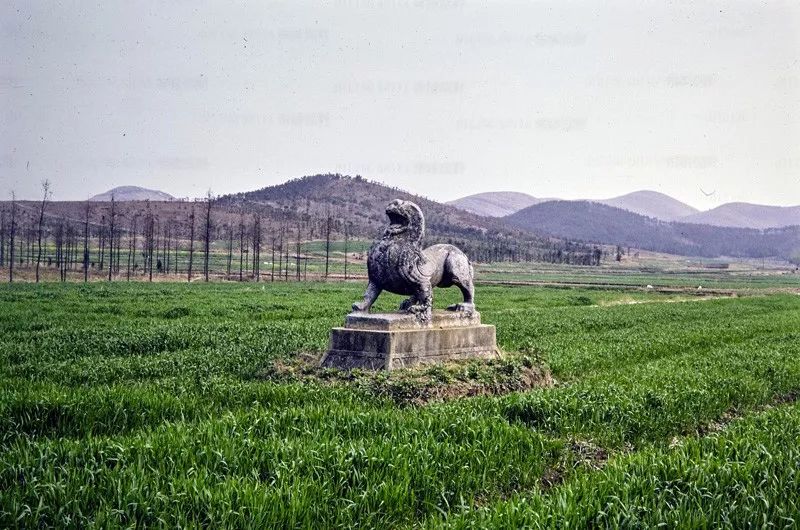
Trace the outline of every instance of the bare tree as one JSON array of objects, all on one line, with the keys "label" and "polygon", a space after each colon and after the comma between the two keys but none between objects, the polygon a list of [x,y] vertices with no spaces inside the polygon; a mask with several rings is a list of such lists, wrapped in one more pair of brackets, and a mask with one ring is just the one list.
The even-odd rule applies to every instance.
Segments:
[{"label": "bare tree", "polygon": [[120,271],[120,264],[121,254],[120,250],[122,249],[122,239],[123,231],[118,228],[117,233],[115,240],[116,249],[117,249],[116,253],[115,266],[115,274],[119,275]]},{"label": "bare tree", "polygon": [[301,242],[301,236],[302,238],[301,229],[301,224],[298,220],[297,227],[297,232],[295,257],[296,273],[296,281],[300,282],[301,276],[300,260]]},{"label": "bare tree", "polygon": [[16,232],[16,210],[17,210],[15,193],[12,190],[11,197],[11,214],[9,236],[10,236],[9,253],[10,257],[9,262],[9,283],[13,282],[14,256],[14,243]]},{"label": "bare tree", "polygon": [[44,217],[47,201],[51,195],[50,188],[50,181],[46,179],[41,183],[42,191],[42,199],[39,213],[39,217],[37,233],[37,254],[35,274],[36,283],[39,283],[40,277],[40,272],[39,272],[42,253],[42,238]]},{"label": "bare tree", "polygon": [[289,260],[289,256],[291,245],[291,232],[290,223],[287,217],[286,224],[286,233],[285,242],[286,240],[285,249],[284,262],[285,266],[284,277],[284,281],[288,282],[289,276],[290,265]]},{"label": "bare tree", "polygon": [[104,265],[105,249],[105,215],[101,215],[101,224],[98,230],[98,237],[99,251],[98,266],[99,270],[103,270]]},{"label": "bare tree", "polygon": [[153,269],[153,255],[155,247],[155,243],[154,239],[155,235],[155,221],[151,210],[149,201],[147,201],[147,211],[145,219],[144,234],[143,232],[145,252],[145,271],[148,275],[148,280],[152,283]]},{"label": "bare tree", "polygon": [[214,201],[214,197],[210,188],[207,193],[206,200],[205,230],[204,237],[204,273],[205,281],[209,282],[209,269],[210,247],[212,223],[211,219],[212,207]]},{"label": "bare tree", "polygon": [[193,263],[194,241],[195,219],[195,206],[193,202],[189,219],[190,221],[189,254],[189,258],[187,280],[189,282],[191,282],[192,276]]},{"label": "bare tree", "polygon": [[276,238],[273,232],[271,240],[271,277],[270,281],[274,283],[275,277],[275,248]]},{"label": "bare tree", "polygon": [[344,226],[344,279],[347,280],[348,278],[348,242],[349,230],[348,223],[349,222],[345,221]]},{"label": "bare tree", "polygon": [[170,259],[171,255],[169,251],[170,249],[171,241],[172,229],[171,225],[165,225],[164,230],[163,246],[164,266],[164,271],[168,276],[171,269],[170,268]]},{"label": "bare tree", "polygon": [[232,258],[233,246],[234,233],[233,226],[228,225],[228,231],[229,239],[228,246],[227,269],[227,276],[230,277],[231,273]]},{"label": "bare tree", "polygon": [[244,229],[245,231],[244,215],[243,210],[240,214],[240,222],[239,227],[240,231],[239,244],[239,281],[243,281],[243,265],[244,243]]},{"label": "bare tree", "polygon": [[110,213],[109,211],[110,219],[109,250],[108,275],[108,281],[112,281],[112,276],[114,265],[114,245],[115,229],[116,207],[114,193],[111,194]]},{"label": "bare tree", "polygon": [[282,223],[280,227],[279,238],[279,244],[278,251],[279,255],[278,266],[278,276],[279,280],[282,276],[283,258],[284,230],[284,227]]},{"label": "bare tree", "polygon": [[[156,269],[160,274],[163,270],[163,264],[159,256],[160,248],[160,240],[159,242],[160,234],[159,223],[158,219],[154,219],[153,226],[153,233],[151,255],[155,253]],[[150,275],[152,279],[152,271],[153,265],[151,257],[151,266]]]},{"label": "bare tree", "polygon": [[330,247],[331,241],[331,224],[332,220],[329,212],[327,216],[326,231],[326,246],[325,269],[325,278],[328,278],[329,272]]},{"label": "bare tree", "polygon": [[84,282],[88,282],[89,254],[89,225],[90,205],[90,201],[87,200],[85,209],[84,230],[84,237],[83,260]]},{"label": "bare tree", "polygon": [[178,270],[178,264],[179,242],[179,238],[177,232],[174,241],[174,273],[177,277],[179,271]]},{"label": "bare tree", "polygon": [[175,235],[175,252],[173,261],[173,265],[175,273],[175,276],[179,275],[178,274],[178,251],[180,248],[180,237],[179,239],[177,232]]},{"label": "bare tree", "polygon": [[261,219],[258,214],[254,214],[253,227],[253,255],[252,259],[253,267],[252,269],[256,282],[260,281],[260,262],[261,240]]},{"label": "bare tree", "polygon": [[6,212],[4,208],[0,213],[0,268],[2,268],[5,264],[6,233]]}]

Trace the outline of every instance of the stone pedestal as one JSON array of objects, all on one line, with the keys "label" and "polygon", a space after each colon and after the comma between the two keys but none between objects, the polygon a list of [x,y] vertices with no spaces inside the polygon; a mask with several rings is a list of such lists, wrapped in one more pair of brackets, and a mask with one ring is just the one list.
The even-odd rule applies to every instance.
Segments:
[{"label": "stone pedestal", "polygon": [[481,357],[496,357],[500,355],[496,345],[496,333],[494,325],[481,325],[479,312],[445,311],[435,311],[430,325],[422,325],[409,313],[391,313],[375,314],[354,312],[347,316],[345,327],[332,329],[329,350],[322,360],[322,366],[346,369],[358,368],[374,370],[403,368],[421,364],[435,363]]}]

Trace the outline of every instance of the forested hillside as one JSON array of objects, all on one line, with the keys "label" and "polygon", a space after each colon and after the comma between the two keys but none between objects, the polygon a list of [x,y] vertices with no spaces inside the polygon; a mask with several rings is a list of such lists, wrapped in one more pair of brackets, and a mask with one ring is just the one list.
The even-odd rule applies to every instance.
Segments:
[{"label": "forested hillside", "polygon": [[221,207],[230,209],[243,208],[256,211],[266,208],[268,212],[277,212],[294,222],[333,219],[339,232],[343,231],[346,223],[351,235],[372,239],[379,236],[386,224],[385,207],[392,199],[399,198],[414,201],[421,207],[425,215],[427,232],[426,243],[449,242],[460,246],[473,258],[481,261],[516,260],[553,261],[591,265],[597,260],[594,248],[553,238],[543,237],[537,233],[519,229],[500,219],[481,216],[367,179],[336,174],[321,174],[291,180],[286,183],[249,192],[222,197],[218,201]]}]

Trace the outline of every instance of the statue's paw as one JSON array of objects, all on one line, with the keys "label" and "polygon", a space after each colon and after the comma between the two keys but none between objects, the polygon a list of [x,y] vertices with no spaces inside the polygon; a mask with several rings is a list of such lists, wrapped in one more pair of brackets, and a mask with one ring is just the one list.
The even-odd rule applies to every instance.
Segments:
[{"label": "statue's paw", "polygon": [[399,309],[401,311],[409,311],[412,306],[414,302],[413,298],[409,298],[400,303]]},{"label": "statue's paw", "polygon": [[356,302],[352,304],[352,310],[355,312],[362,312],[366,311],[366,305],[362,302]]},{"label": "statue's paw", "polygon": [[459,304],[454,304],[447,307],[447,310],[452,311],[459,311],[466,312],[470,313],[475,311],[475,307],[474,303],[457,303]]},{"label": "statue's paw", "polygon": [[431,321],[432,317],[432,311],[431,307],[421,304],[414,304],[409,307],[408,311],[415,315],[417,321],[421,323],[427,323]]}]

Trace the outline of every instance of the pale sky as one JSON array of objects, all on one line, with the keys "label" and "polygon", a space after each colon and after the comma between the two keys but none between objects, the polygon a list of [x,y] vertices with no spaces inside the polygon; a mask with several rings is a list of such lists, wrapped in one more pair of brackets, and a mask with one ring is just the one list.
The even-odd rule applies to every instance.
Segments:
[{"label": "pale sky", "polygon": [[704,210],[732,200],[783,205],[800,204],[800,9],[797,2],[645,2],[473,2],[466,0],[339,0],[322,4],[294,1],[210,2],[196,0],[171,2],[2,2],[0,23],[0,196],[37,197],[41,179],[50,178],[56,199],[82,199],[115,186],[129,184],[160,189],[179,197],[247,191],[319,171],[360,175],[443,201],[482,191],[514,190],[541,197],[605,198],[640,189],[656,189]]}]

